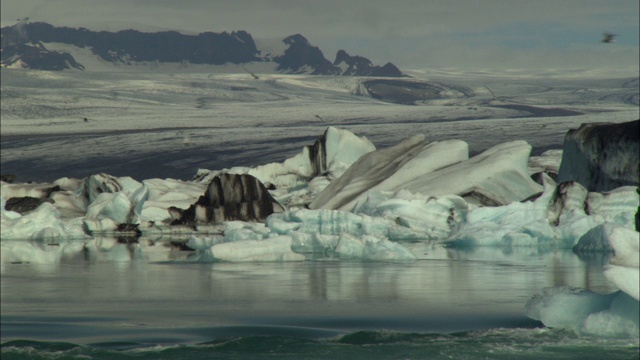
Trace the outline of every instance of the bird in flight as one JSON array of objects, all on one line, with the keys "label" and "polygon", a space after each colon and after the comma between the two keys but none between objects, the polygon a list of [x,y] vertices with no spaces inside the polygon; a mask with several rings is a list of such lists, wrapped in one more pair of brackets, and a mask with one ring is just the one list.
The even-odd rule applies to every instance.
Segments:
[{"label": "bird in flight", "polygon": [[605,32],[603,33],[603,37],[601,41],[603,43],[611,43],[615,42],[614,38],[618,35],[616,34]]}]

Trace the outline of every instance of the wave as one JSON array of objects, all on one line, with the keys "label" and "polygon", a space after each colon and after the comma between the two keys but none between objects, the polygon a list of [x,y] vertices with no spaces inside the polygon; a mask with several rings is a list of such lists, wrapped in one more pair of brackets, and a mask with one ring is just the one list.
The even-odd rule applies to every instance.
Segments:
[{"label": "wave", "polygon": [[178,359],[247,359],[385,359],[391,358],[420,359],[537,359],[542,358],[565,359],[623,359],[638,358],[640,351],[638,339],[601,339],[576,335],[571,331],[542,328],[519,328],[461,332],[449,334],[426,334],[389,331],[358,331],[330,338],[316,339],[276,335],[230,337],[197,344],[147,344],[131,342],[107,342],[82,345],[65,342],[46,342],[27,340],[16,340],[1,344],[2,359],[80,359]]}]

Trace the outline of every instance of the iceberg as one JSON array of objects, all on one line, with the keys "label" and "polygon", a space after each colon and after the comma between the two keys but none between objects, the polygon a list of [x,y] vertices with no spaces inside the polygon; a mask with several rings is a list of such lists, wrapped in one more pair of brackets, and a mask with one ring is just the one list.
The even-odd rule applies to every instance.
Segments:
[{"label": "iceberg", "polygon": [[25,214],[21,214],[11,211],[5,209],[6,200],[2,196],[1,201],[2,208],[1,213],[0,237],[4,240],[19,239],[24,239],[41,242],[47,244],[57,244],[61,241],[72,239],[86,239],[90,237],[82,230],[82,223],[81,219],[74,219],[68,220],[62,219],[59,213],[52,203],[44,203],[34,210]]},{"label": "iceberg", "polygon": [[432,143],[427,143],[423,136],[416,135],[391,148],[380,150],[364,155],[339,178],[326,187],[309,206],[312,210],[321,208],[351,210],[359,201],[363,201],[368,190],[408,190],[412,192],[435,196],[453,194],[465,197],[472,201],[485,205],[503,205],[522,200],[542,191],[542,187],[531,179],[528,173],[527,165],[531,147],[525,141],[515,141],[497,145],[468,160],[468,148],[465,142],[455,140]]},{"label": "iceberg", "polygon": [[[550,327],[567,328],[579,333],[608,337],[638,336],[639,235],[636,222],[640,201],[637,186],[620,186],[605,192],[594,191],[576,179],[558,182],[553,177],[561,155],[557,150],[533,160],[529,157],[532,146],[521,140],[499,144],[469,159],[467,142],[456,140],[428,142],[423,135],[411,136],[393,147],[377,150],[370,141],[341,129],[330,128],[312,145],[283,162],[249,168],[239,167],[217,171],[200,170],[192,182],[172,179],[146,179],[140,182],[131,178],[98,174],[82,179],[61,178],[50,184],[21,184],[1,182],[1,264],[13,262],[56,263],[79,257],[89,261],[177,260],[202,262],[293,261],[320,260],[367,261],[415,261],[428,247],[489,248],[510,252],[515,248],[548,249],[572,249],[578,253],[598,252],[611,254],[603,274],[619,291],[602,295],[583,289],[563,287],[543,289],[526,304],[526,314]],[[6,205],[27,199],[19,213]]]},{"label": "iceberg", "polygon": [[638,186],[640,177],[640,141],[638,135],[640,131],[640,120],[616,124],[583,124],[577,129],[568,130],[564,140],[561,164],[558,175],[558,181],[563,182],[573,180],[578,182],[591,191],[608,191],[626,185]]},{"label": "iceberg", "polygon": [[217,244],[212,246],[207,253],[214,261],[304,261],[306,256],[296,253],[291,250],[292,238],[287,236],[280,236],[262,240],[247,240]]},{"label": "iceberg", "polygon": [[608,193],[599,193],[589,192],[581,185],[575,182],[569,182],[558,184],[548,176],[543,175],[544,191],[537,199],[521,202],[514,202],[504,206],[471,208],[466,214],[465,221],[460,224],[456,233],[452,234],[446,241],[447,246],[458,247],[496,246],[501,247],[524,246],[541,246],[556,249],[590,249],[600,251],[607,251],[608,247],[597,233],[599,227],[621,228],[636,232],[634,214],[640,205],[640,200],[635,187],[622,187]]},{"label": "iceberg", "polygon": [[[621,187],[605,193],[590,192],[576,181],[557,183],[545,171],[557,170],[560,153],[554,150],[532,162],[529,156],[532,147],[524,141],[513,141],[497,145],[469,159],[467,142],[457,140],[428,142],[423,134],[412,136],[394,146],[377,150],[368,139],[330,126],[314,143],[292,158],[252,168],[238,167],[217,171],[200,170],[193,181],[169,179],[146,179],[139,182],[131,178],[98,174],[82,179],[61,178],[50,184],[2,184],[3,199],[30,195],[45,201],[35,209],[19,213],[6,209],[4,199],[2,213],[2,239],[88,239],[98,236],[125,236],[121,242],[137,249],[136,257],[157,249],[136,243],[136,237],[143,235],[162,240],[177,236],[191,238],[183,244],[203,261],[247,261],[251,259],[286,261],[301,257],[373,260],[377,259],[406,260],[417,258],[411,251],[415,243],[443,244],[448,247],[540,247],[552,249],[569,249],[581,242],[594,251],[610,251],[610,234],[628,230],[635,233],[634,222],[640,200],[635,187]],[[538,171],[540,185],[529,176]],[[271,205],[272,211],[262,211],[264,205]],[[613,264],[610,273],[622,271]],[[270,238],[280,238],[276,247]]]},{"label": "iceberg", "polygon": [[185,210],[172,206],[168,210],[174,220],[171,224],[178,224],[207,223],[220,224],[226,221],[238,220],[251,221],[262,221],[271,214],[284,211],[283,207],[272,197],[263,184],[256,178],[247,174],[234,174],[224,173],[214,177],[210,182],[204,195],[199,197],[197,201]]},{"label": "iceberg", "polygon": [[534,296],[526,305],[526,312],[529,317],[543,322],[546,326],[573,329],[575,332],[607,337],[639,337],[640,281],[640,232],[630,227],[615,226],[608,222],[592,229],[581,237],[578,246],[580,251],[613,251],[614,255],[610,258],[604,268],[604,276],[620,290],[611,294],[601,295],[587,290],[562,287],[544,289],[543,294]]},{"label": "iceberg", "polygon": [[607,337],[638,337],[639,333],[638,318],[638,301],[627,294],[621,291],[605,295],[601,295],[588,290],[565,287],[543,288],[543,293],[535,296],[526,304],[526,313],[530,318],[541,321],[548,327],[569,329],[581,334],[586,334]]}]

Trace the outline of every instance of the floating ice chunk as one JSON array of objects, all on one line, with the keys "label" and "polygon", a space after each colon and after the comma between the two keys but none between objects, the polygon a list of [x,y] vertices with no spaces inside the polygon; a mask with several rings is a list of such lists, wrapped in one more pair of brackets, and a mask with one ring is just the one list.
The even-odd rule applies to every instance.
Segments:
[{"label": "floating ice chunk", "polygon": [[535,295],[526,305],[526,315],[533,319],[542,321],[547,327],[571,329],[579,333],[585,333],[595,335],[613,337],[637,337],[639,333],[638,320],[638,301],[621,291],[606,295],[602,295],[586,290],[567,287],[557,287],[555,288],[544,288],[542,295]]},{"label": "floating ice chunk", "polygon": [[544,288],[541,295],[535,295],[526,305],[526,315],[535,320],[539,320],[549,327],[570,328],[576,331],[580,330],[584,321],[589,314],[602,311],[609,308],[612,301],[619,293],[615,293],[607,295],[600,295],[584,289],[566,287]]},{"label": "floating ice chunk", "polygon": [[414,194],[406,190],[402,190],[394,194],[376,191],[368,191],[366,201],[357,205],[353,212],[359,214],[365,214],[369,216],[390,219],[403,226],[423,233],[426,239],[433,240],[437,239],[442,240],[448,238],[451,233],[466,217],[469,207],[463,198],[453,195],[448,195],[436,197],[419,194]]},{"label": "floating ice chunk", "polygon": [[457,140],[444,141],[440,143],[436,142],[429,144],[423,135],[415,135],[392,147],[372,152],[363,156],[348,169],[341,177],[334,181],[318,195],[316,199],[310,204],[310,208],[315,209],[319,208],[351,210],[359,199],[364,200],[366,191],[370,190],[389,191],[397,191],[401,189],[407,189],[416,192],[412,182],[417,181],[426,174],[468,158],[468,146],[465,142]]},{"label": "floating ice chunk", "polygon": [[89,176],[85,180],[83,193],[88,197],[89,203],[92,203],[100,194],[105,193],[114,193],[118,192],[122,190],[122,185],[119,180],[115,177],[107,174],[102,173]]},{"label": "floating ice chunk", "polygon": [[180,208],[187,208],[197,200],[206,190],[206,184],[170,179],[148,179],[143,181],[143,187],[132,195],[132,200],[137,199],[136,211],[141,219],[153,221],[162,221],[171,217],[167,209],[172,206]]},{"label": "floating ice chunk", "polygon": [[93,235],[105,235],[117,233],[118,225],[113,219],[106,217],[100,217],[98,218],[84,218],[82,226],[86,233]]},{"label": "floating ice chunk", "polygon": [[375,150],[375,146],[365,137],[359,137],[346,130],[340,129],[333,127],[328,127],[324,134],[324,149],[320,148],[319,152],[325,152],[325,165],[321,172],[329,172],[334,173],[337,171],[345,169],[345,165],[348,166],[354,163],[363,155]]},{"label": "floating ice chunk", "polygon": [[638,289],[638,285],[640,281],[639,271],[638,268],[633,268],[622,266],[618,266],[609,264],[605,269],[604,273],[607,278],[619,288],[630,296],[637,300],[640,295]]},{"label": "floating ice chunk", "polygon": [[365,244],[358,238],[352,235],[344,233],[339,236],[339,240],[335,250],[337,256],[342,259],[363,259],[365,254]]},{"label": "floating ice chunk", "polygon": [[0,244],[0,261],[3,267],[5,264],[14,263],[55,264],[59,263],[63,260],[81,255],[85,244],[85,241],[68,241],[51,245],[39,241],[19,240],[10,240],[4,239]]},{"label": "floating ice chunk", "polygon": [[593,229],[603,224],[613,227],[635,228],[634,217],[640,201],[634,187],[623,187],[607,193],[588,193],[583,186],[575,182],[566,182],[558,185],[546,175],[543,175],[544,193],[533,202],[515,203],[499,207],[483,207],[469,210],[465,221],[459,224],[459,230],[448,239],[447,246],[550,246],[554,248],[573,248],[583,236],[582,244],[575,250],[582,248],[589,251],[600,249],[606,250],[606,241],[601,233]]},{"label": "floating ice chunk", "polygon": [[212,258],[219,261],[301,261],[305,260],[305,255],[295,253],[291,250],[292,240],[290,236],[279,236],[263,240],[248,240],[218,244],[212,246],[209,250]]},{"label": "floating ice chunk", "polygon": [[335,250],[338,245],[340,235],[326,235],[315,233],[310,234],[306,233],[293,231],[288,233],[292,240],[292,250],[298,253],[307,254],[318,254],[321,256],[331,255]]},{"label": "floating ice chunk", "polygon": [[357,236],[372,235],[387,238],[394,241],[405,240],[427,240],[427,235],[416,230],[398,224],[393,220],[382,218],[376,218],[361,214],[354,214],[346,211],[321,209],[317,210],[300,209],[272,215],[265,222],[266,226],[275,233],[287,235],[294,231],[310,234],[316,233],[324,235],[339,235],[345,233]]},{"label": "floating ice chunk", "polygon": [[94,202],[89,205],[86,216],[87,219],[100,219],[105,218],[112,219],[117,224],[134,223],[136,219],[133,210],[133,206],[130,200],[125,193],[121,192],[116,193],[103,193],[97,196]]},{"label": "floating ice chunk", "polygon": [[59,190],[61,186],[46,183],[42,184],[20,183],[19,184],[7,183],[1,180],[0,185],[0,195],[6,199],[9,199],[15,197],[24,197],[28,196],[38,198],[47,198],[54,192]]},{"label": "floating ice chunk", "polygon": [[545,203],[535,202],[515,203],[500,207],[482,207],[470,210],[467,214],[465,222],[461,223],[459,229],[448,239],[447,246],[458,247],[493,246],[507,247],[516,246],[555,246],[555,236],[554,231],[547,219],[547,210]]},{"label": "floating ice chunk", "polygon": [[325,188],[309,206],[313,209],[318,208],[341,209],[351,210],[358,201],[364,201],[366,191],[373,189],[391,191],[405,189],[417,193],[436,196],[454,194],[478,200],[484,204],[502,205],[525,199],[534,194],[541,192],[542,187],[531,179],[527,172],[527,160],[532,147],[524,141],[514,141],[498,145],[466,161],[468,149],[465,142],[454,140],[427,144],[423,136],[416,135],[393,147],[373,152],[364,156],[355,163],[338,179]]},{"label": "floating ice chunk", "polygon": [[[300,210],[288,211],[281,214],[275,214],[269,217],[266,221],[266,225],[272,230],[288,231],[294,229],[306,233],[316,233],[334,235],[342,233],[363,234],[363,217],[348,212],[331,210],[319,210],[315,211],[302,209]],[[287,223],[293,223],[292,227],[288,228],[283,226],[282,222]]]},{"label": "floating ice chunk", "polygon": [[558,244],[562,244],[562,248],[571,248],[576,245],[580,238],[591,229],[604,223],[604,219],[599,216],[589,216],[585,214],[584,210],[580,209],[574,209],[562,213],[559,219],[559,225],[553,227]]},{"label": "floating ice chunk", "polygon": [[381,237],[367,235],[358,237],[345,233],[340,235],[337,247],[335,249],[335,253],[339,259],[364,260],[380,261],[401,260],[413,260],[416,258],[409,249],[397,243],[389,241],[388,239]]},{"label": "floating ice chunk", "polygon": [[[640,305],[637,300],[625,293],[619,293],[613,300],[609,309],[607,310],[590,314],[584,321],[582,329],[583,333],[606,337],[619,337],[638,338],[639,334],[639,320],[640,315],[639,311]],[[636,285],[638,279],[636,278]]]},{"label": "floating ice chunk", "polygon": [[80,179],[64,177],[54,181],[53,184],[56,185],[60,186],[60,188],[73,191],[80,191],[84,188],[85,179]]},{"label": "floating ice chunk", "polygon": [[63,190],[52,193],[50,197],[54,202],[54,206],[58,209],[62,218],[72,218],[85,216],[88,204],[88,200],[82,195],[70,190]]},{"label": "floating ice chunk", "polygon": [[530,156],[528,163],[528,170],[529,174],[533,174],[541,172],[546,172],[557,175],[560,166],[562,154],[562,150],[552,149],[544,152],[539,156]]},{"label": "floating ice chunk", "polygon": [[640,206],[640,198],[637,187],[629,186],[623,186],[608,192],[601,193],[591,192],[588,195],[585,210],[589,215],[598,215],[602,217],[604,221],[628,228],[635,228],[635,215]]},{"label": "floating ice chunk", "polygon": [[579,253],[604,252],[613,252],[613,249],[609,243],[610,233],[616,228],[610,224],[601,224],[591,229],[579,238],[578,242],[573,248],[574,252]]},{"label": "floating ice chunk", "polygon": [[224,241],[227,242],[250,240],[261,240],[267,236],[270,230],[261,223],[252,223],[240,221],[228,221],[224,223]]},{"label": "floating ice chunk", "polygon": [[209,250],[213,246],[216,244],[223,243],[224,241],[224,236],[222,235],[205,236],[201,236],[191,235],[185,245],[190,248],[199,251]]},{"label": "floating ice chunk", "polygon": [[618,227],[607,233],[607,238],[609,243],[614,250],[615,256],[609,260],[608,264],[604,270],[604,275],[620,289],[637,300],[640,300],[640,233],[630,229]]},{"label": "floating ice chunk", "polygon": [[82,228],[82,222],[80,218],[67,220],[62,220],[56,208],[51,203],[44,203],[37,208],[29,213],[17,217],[14,212],[8,212],[2,208],[2,215],[0,227],[0,236],[3,240],[16,239],[29,239],[56,243],[61,240],[76,239],[83,239],[87,237]]},{"label": "floating ice chunk", "polygon": [[136,190],[142,186],[142,183],[141,183],[134,179],[128,176],[122,176],[124,177],[119,177],[118,179],[122,187],[122,191],[128,195],[129,196],[135,192]]},{"label": "floating ice chunk", "polygon": [[116,261],[114,262],[130,261],[136,259],[140,259],[144,258],[141,248],[138,244],[126,244],[120,243],[117,239],[111,238],[98,237],[87,242],[85,249],[89,259],[93,261]]}]

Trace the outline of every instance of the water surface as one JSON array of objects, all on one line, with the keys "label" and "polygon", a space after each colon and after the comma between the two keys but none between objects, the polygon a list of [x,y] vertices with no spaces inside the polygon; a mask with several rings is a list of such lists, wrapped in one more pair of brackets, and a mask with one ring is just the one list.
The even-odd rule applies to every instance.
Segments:
[{"label": "water surface", "polygon": [[70,357],[85,355],[95,358],[109,358],[121,356],[208,358],[214,354],[219,358],[322,357],[348,358],[356,354],[368,357],[445,358],[449,356],[475,358],[535,354],[563,358],[562,352],[593,354],[637,354],[639,344],[634,340],[588,339],[569,332],[546,329],[523,314],[526,302],[545,287],[567,285],[605,293],[616,290],[602,275],[601,266],[604,259],[581,260],[571,252],[528,249],[483,249],[465,251],[414,246],[412,250],[421,254],[421,260],[405,262],[315,261],[284,263],[196,263],[187,261],[106,261],[71,258],[50,265],[25,262],[3,264],[1,288],[3,357],[33,355],[45,358],[53,353]]}]

